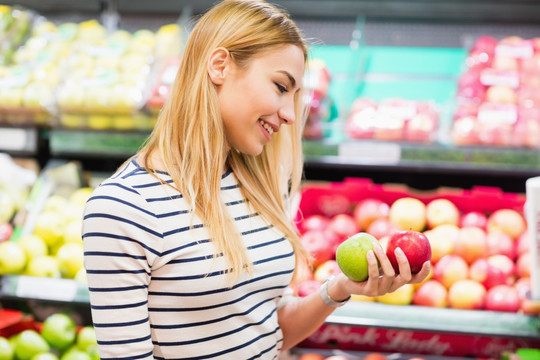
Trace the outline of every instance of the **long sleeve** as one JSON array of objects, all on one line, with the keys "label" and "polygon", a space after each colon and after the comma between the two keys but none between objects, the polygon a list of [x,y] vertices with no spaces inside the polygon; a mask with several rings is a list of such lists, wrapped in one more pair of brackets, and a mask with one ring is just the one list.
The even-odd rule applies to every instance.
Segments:
[{"label": "long sleeve", "polygon": [[109,359],[154,359],[148,311],[148,289],[151,277],[151,266],[159,251],[155,248],[161,244],[162,235],[154,229],[156,222],[155,216],[145,208],[145,200],[132,189],[125,187],[118,183],[112,182],[100,186],[89,200],[85,210],[83,225],[84,256],[91,302],[91,310],[99,347],[100,358],[104,360]]}]

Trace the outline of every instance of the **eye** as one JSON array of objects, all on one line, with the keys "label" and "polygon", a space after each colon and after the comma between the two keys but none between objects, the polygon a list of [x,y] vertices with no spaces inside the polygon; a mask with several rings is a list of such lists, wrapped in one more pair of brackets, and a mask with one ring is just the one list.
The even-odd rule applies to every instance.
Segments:
[{"label": "eye", "polygon": [[278,89],[281,94],[286,93],[288,91],[286,87],[276,82],[274,82],[274,83]]}]

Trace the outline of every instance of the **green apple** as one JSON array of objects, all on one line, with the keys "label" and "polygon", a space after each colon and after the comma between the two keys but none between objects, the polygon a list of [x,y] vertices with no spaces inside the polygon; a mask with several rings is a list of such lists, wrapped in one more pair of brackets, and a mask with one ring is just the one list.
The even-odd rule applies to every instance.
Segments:
[{"label": "green apple", "polygon": [[83,207],[87,204],[86,203],[92,194],[93,190],[93,188],[89,187],[82,187],[72,192],[70,196],[69,197],[69,202]]},{"label": "green apple", "polygon": [[0,243],[0,275],[13,274],[20,274],[24,269],[26,265],[27,260],[25,251],[21,245],[15,242],[9,241],[4,242]]},{"label": "green apple", "polygon": [[89,354],[83,351],[73,348],[68,351],[61,356],[60,360],[92,360],[92,359]]},{"label": "green apple", "polygon": [[56,258],[52,256],[47,255],[43,255],[34,258],[29,261],[26,268],[25,274],[29,276],[44,277],[56,278],[60,278],[61,274],[58,262]]},{"label": "green apple", "polygon": [[2,190],[0,190],[0,222],[6,222],[10,221],[14,214],[16,210],[16,206],[15,202],[10,195]]},{"label": "green apple", "polygon": [[59,263],[60,270],[63,277],[73,279],[81,268],[83,268],[84,254],[83,243],[78,243],[70,242],[62,245],[58,250],[56,254],[56,257]]},{"label": "green apple", "polygon": [[42,212],[52,211],[61,212],[67,204],[68,200],[64,196],[58,195],[52,195],[47,198],[43,207]]},{"label": "green apple", "polygon": [[76,343],[79,350],[89,353],[93,348],[97,348],[97,341],[95,332],[94,327],[90,326],[86,326],[81,329],[77,335]]},{"label": "green apple", "polygon": [[50,347],[46,340],[40,335],[37,331],[28,329],[21,332],[17,337],[15,341],[15,354],[18,360],[30,360],[34,356],[40,353],[45,353],[50,351]]},{"label": "green apple", "polygon": [[41,353],[36,355],[31,358],[31,360],[58,360],[58,357],[52,353],[48,352],[49,353]]},{"label": "green apple", "polygon": [[65,314],[61,313],[56,313],[47,317],[43,323],[41,334],[46,341],[55,349],[64,350],[72,346],[75,342],[77,334],[77,328],[75,323],[72,318]]},{"label": "green apple", "polygon": [[12,360],[14,357],[14,350],[8,339],[0,336],[0,360]]},{"label": "green apple", "polygon": [[373,250],[376,246],[382,249],[382,247],[375,237],[365,232],[360,232],[350,237],[339,245],[336,251],[336,260],[342,272],[349,278],[354,281],[364,281],[369,277],[368,269],[367,254],[369,250]]},{"label": "green apple", "polygon": [[48,255],[48,247],[44,240],[40,237],[34,234],[29,234],[20,237],[17,241],[24,250],[26,254],[28,262],[37,257]]},{"label": "green apple", "polygon": [[80,283],[87,284],[87,277],[86,270],[83,266],[77,273],[74,278],[74,280]]}]

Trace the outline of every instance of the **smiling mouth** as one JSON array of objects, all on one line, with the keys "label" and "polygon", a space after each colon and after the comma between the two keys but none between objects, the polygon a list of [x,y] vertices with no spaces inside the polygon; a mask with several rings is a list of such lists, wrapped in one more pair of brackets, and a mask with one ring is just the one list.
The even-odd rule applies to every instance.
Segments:
[{"label": "smiling mouth", "polygon": [[274,131],[272,127],[268,124],[261,120],[259,120],[259,122],[262,126],[269,134],[270,135],[272,135]]}]

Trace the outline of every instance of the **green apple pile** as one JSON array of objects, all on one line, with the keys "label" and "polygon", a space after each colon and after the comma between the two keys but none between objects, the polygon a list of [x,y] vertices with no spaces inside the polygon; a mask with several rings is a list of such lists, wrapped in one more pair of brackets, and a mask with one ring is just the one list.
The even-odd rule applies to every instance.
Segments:
[{"label": "green apple pile", "polygon": [[59,195],[52,195],[46,201],[42,210],[37,216],[33,232],[28,235],[22,236],[15,241],[7,241],[0,244],[0,275],[7,274],[19,274],[32,276],[75,279],[84,282],[85,276],[83,265],[83,249],[81,233],[83,212],[85,204],[93,190],[87,186],[74,191],[67,197]]},{"label": "green apple pile", "polygon": [[8,338],[0,337],[0,360],[99,360],[96,337],[94,328],[90,326],[78,327],[70,316],[62,313],[54,313],[45,319],[40,330],[34,329],[27,329]]},{"label": "green apple pile", "polygon": [[[464,209],[444,197],[423,200],[409,195],[388,203],[379,199],[369,198],[341,207],[341,211],[330,215],[316,214],[305,217],[300,224],[301,240],[313,257],[310,269],[299,271],[299,281],[296,287],[297,294],[302,296],[316,290],[328,276],[340,272],[359,282],[366,277],[365,253],[371,245],[369,239],[375,238],[387,253],[393,234],[413,233],[428,241],[431,249],[431,272],[422,284],[406,285],[392,293],[372,298],[353,295],[353,299],[397,305],[411,305],[454,308],[468,310],[484,310],[528,313],[526,295],[531,289],[531,260],[529,235],[523,213],[509,206],[496,208],[489,212],[478,211],[471,207]],[[400,247],[406,253],[414,244],[400,243]],[[411,264],[416,261],[409,258]]]}]

